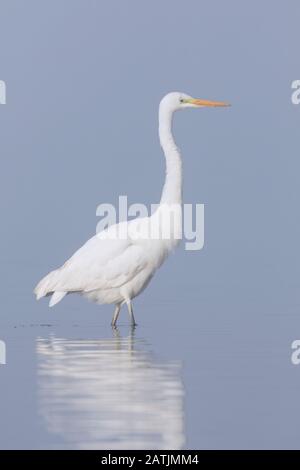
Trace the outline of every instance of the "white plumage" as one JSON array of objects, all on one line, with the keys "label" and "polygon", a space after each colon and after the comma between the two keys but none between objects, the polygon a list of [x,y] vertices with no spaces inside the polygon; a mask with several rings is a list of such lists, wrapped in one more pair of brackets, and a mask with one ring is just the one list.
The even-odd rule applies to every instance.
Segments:
[{"label": "white plumage", "polygon": [[37,299],[52,294],[49,306],[53,306],[61,300],[67,293],[78,293],[98,303],[116,304],[115,311],[112,322],[115,326],[123,302],[127,304],[132,324],[135,324],[132,308],[131,300],[144,290],[157,269],[163,262],[171,251],[178,243],[181,237],[182,172],[180,154],[172,135],[172,118],[174,111],[187,107],[220,106],[226,106],[226,103],[194,99],[183,93],[173,92],[165,96],[160,103],[159,112],[159,132],[160,142],[166,158],[166,178],[160,204],[152,216],[121,223],[112,226],[89,239],[63,266],[51,272],[39,282],[34,291]]}]

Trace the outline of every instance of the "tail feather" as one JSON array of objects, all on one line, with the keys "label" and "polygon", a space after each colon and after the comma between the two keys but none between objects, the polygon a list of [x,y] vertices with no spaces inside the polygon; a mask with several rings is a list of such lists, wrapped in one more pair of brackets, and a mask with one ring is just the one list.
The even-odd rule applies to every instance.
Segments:
[{"label": "tail feather", "polygon": [[34,290],[35,295],[37,300],[45,296],[53,294],[52,295],[49,303],[49,307],[51,307],[58,303],[67,293],[67,291],[63,291],[59,290],[59,269],[58,269],[51,272],[42,279],[37,285]]},{"label": "tail feather", "polygon": [[34,290],[35,295],[37,300],[55,291],[57,286],[57,278],[58,270],[54,270],[44,277],[37,285]]},{"label": "tail feather", "polygon": [[51,307],[53,306],[62,300],[62,299],[67,293],[68,292],[59,291],[55,291],[52,296],[49,303],[49,307]]}]

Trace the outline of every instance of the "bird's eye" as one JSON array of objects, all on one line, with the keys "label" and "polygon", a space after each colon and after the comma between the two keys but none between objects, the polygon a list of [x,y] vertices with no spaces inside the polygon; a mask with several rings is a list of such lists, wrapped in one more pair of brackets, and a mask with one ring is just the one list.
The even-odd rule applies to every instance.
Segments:
[{"label": "bird's eye", "polygon": [[184,101],[183,97],[182,99],[181,97],[179,101],[181,102],[179,103],[181,103],[185,102]]}]

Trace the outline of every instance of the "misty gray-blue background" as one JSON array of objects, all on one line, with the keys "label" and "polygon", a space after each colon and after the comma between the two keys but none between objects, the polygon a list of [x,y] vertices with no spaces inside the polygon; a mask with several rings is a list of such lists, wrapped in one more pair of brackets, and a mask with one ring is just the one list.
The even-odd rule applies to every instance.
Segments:
[{"label": "misty gray-blue background", "polygon": [[[0,368],[1,392],[0,409],[1,415],[0,448],[41,448],[64,445],[64,436],[54,438],[37,412],[36,337],[78,335],[73,326],[79,324],[80,337],[85,337],[85,327],[92,324],[94,337],[109,338],[112,307],[91,304],[78,297],[69,297],[50,311],[46,301],[36,303],[31,290],[45,273],[63,263],[96,230],[96,206],[103,202],[117,203],[119,195],[127,194],[129,202],[156,203],[159,199],[164,177],[164,163],[157,137],[157,109],[161,96],[176,89],[201,98],[230,101],[231,109],[188,111],[176,114],[174,133],[184,159],[184,202],[205,204],[205,247],[199,252],[185,251],[182,245],[157,274],[150,287],[134,302],[138,327],[135,335],[148,341],[151,351],[163,361],[180,361],[185,394],[183,402],[186,448],[298,448],[300,366],[291,365],[291,342],[300,337],[300,307],[299,130],[300,107],[291,103],[291,82],[299,77],[299,2],[181,1],[151,2],[147,1],[1,0],[0,5],[0,78],[7,84],[7,105],[0,105],[1,193],[1,297],[0,338],[7,342],[7,365]],[[124,310],[121,319],[123,336],[128,335],[127,316]]]}]

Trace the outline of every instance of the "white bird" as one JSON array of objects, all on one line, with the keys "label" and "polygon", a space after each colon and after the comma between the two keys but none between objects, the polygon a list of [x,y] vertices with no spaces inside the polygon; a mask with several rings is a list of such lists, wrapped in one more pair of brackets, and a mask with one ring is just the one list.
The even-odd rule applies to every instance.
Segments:
[{"label": "white bird", "polygon": [[172,135],[172,118],[175,111],[190,107],[194,108],[209,107],[223,107],[229,105],[223,102],[195,99],[185,93],[171,92],[161,100],[159,108],[159,137],[166,161],[166,175],[160,203],[154,213],[149,217],[139,218],[113,225],[92,237],[61,267],[51,272],[40,281],[34,290],[37,300],[48,295],[52,295],[48,306],[54,306],[68,293],[78,293],[100,304],[115,304],[115,309],[111,325],[116,325],[121,307],[126,302],[132,325],[136,325],[131,301],[145,289],[158,267],[160,267],[171,251],[180,242],[182,219],[181,209],[182,201],[182,163],[181,156]]}]

